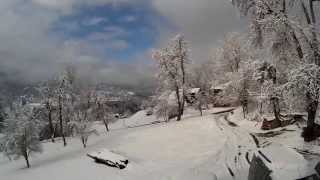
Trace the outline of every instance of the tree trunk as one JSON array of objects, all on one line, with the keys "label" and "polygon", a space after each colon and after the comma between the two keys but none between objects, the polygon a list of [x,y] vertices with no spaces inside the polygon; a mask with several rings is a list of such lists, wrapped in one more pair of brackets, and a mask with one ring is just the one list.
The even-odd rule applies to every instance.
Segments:
[{"label": "tree trunk", "polygon": [[314,102],[309,103],[308,108],[308,116],[307,127],[313,127],[315,123],[316,114],[318,105],[318,102],[316,101],[312,101]]},{"label": "tree trunk", "polygon": [[246,109],[246,105],[244,104],[242,104],[243,113],[243,117],[246,118],[247,110]]},{"label": "tree trunk", "polygon": [[275,120],[278,128],[279,127],[281,126],[280,114],[280,111],[279,98],[275,97],[272,97],[271,100],[273,108],[273,113],[274,111]]},{"label": "tree trunk", "polygon": [[[274,113],[276,126],[279,127],[281,126],[280,114],[280,110],[279,97],[278,99],[277,94],[278,93],[274,92],[276,95],[272,97],[271,96],[271,100],[270,98],[273,107],[273,111]],[[276,68],[272,66],[272,67],[269,68],[269,73],[270,73],[274,88],[277,84],[277,74],[276,76],[277,71]]]},{"label": "tree trunk", "polygon": [[103,122],[105,126],[107,132],[109,132],[108,121],[109,120],[103,120]]},{"label": "tree trunk", "polygon": [[179,88],[180,87],[176,86],[175,91],[177,99],[178,110],[176,111],[178,111],[177,114],[178,112],[177,117],[177,121],[180,121],[182,116],[182,112],[181,111],[182,105],[180,95]]},{"label": "tree trunk", "polygon": [[203,116],[202,105],[203,104],[199,103],[198,108],[200,112],[200,115]]},{"label": "tree trunk", "polygon": [[30,167],[29,159],[27,154],[27,152],[24,156],[26,162],[27,168],[31,168]]},{"label": "tree trunk", "polygon": [[60,127],[60,131],[63,141],[63,145],[65,146],[67,145],[64,133],[63,127],[63,123],[62,110],[62,100],[60,94],[59,96],[58,102],[59,104],[59,117]]},{"label": "tree trunk", "polygon": [[181,58],[180,61],[180,65],[182,76],[182,95],[180,111],[180,119],[184,112],[185,100],[186,96],[185,98],[185,83],[186,79],[185,70],[184,64],[185,62],[184,55],[182,53],[182,41],[180,38],[179,43],[180,54]]},{"label": "tree trunk", "polygon": [[28,147],[27,142],[27,130],[28,129],[24,128],[24,146],[22,148],[24,149],[21,149],[23,153],[23,157],[24,157],[26,162],[27,168],[30,168],[29,157],[28,159],[28,154],[27,145]]},{"label": "tree trunk", "polygon": [[50,106],[49,102],[47,102],[48,116],[49,126],[50,130],[51,140],[54,144],[55,141],[54,136],[54,129],[52,119],[52,113],[51,104]]},{"label": "tree trunk", "polygon": [[308,118],[307,122],[307,126],[304,130],[302,134],[303,138],[304,136],[304,141],[308,142],[312,141],[316,139],[315,132],[315,128],[314,130],[315,125],[315,121],[317,112],[318,105],[318,101],[313,100],[310,95],[311,94],[307,93],[307,101],[308,103],[307,108]]},{"label": "tree trunk", "polygon": [[85,137],[81,137],[82,143],[84,148],[86,148],[86,142]]}]

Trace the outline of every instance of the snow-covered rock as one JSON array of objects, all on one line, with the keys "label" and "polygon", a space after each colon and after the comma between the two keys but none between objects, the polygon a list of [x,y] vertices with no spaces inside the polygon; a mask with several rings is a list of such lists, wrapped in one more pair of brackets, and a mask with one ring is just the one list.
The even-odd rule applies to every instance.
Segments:
[{"label": "snow-covered rock", "polygon": [[280,180],[284,179],[291,180],[307,177],[314,175],[316,173],[313,169],[308,166],[308,162],[303,158],[304,157],[292,149],[285,147],[275,144],[277,145],[272,145],[262,149],[258,150],[255,154],[256,155],[260,158],[269,170],[271,170],[271,174],[270,174],[273,180]]},{"label": "snow-covered rock", "polygon": [[97,163],[101,163],[105,164],[109,166],[116,167],[120,169],[124,169],[127,165],[129,161],[124,157],[120,155],[116,154],[112,152],[107,149],[104,149],[96,152],[92,152],[87,154],[90,158],[94,159]]}]

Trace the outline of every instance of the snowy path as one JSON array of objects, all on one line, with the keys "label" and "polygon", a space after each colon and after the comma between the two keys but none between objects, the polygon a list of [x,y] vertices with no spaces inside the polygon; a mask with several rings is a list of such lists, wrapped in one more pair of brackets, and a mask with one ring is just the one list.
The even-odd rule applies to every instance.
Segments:
[{"label": "snowy path", "polygon": [[257,149],[256,145],[249,133],[250,132],[240,127],[236,126],[231,126],[224,118],[225,114],[221,115],[215,115],[215,122],[220,131],[223,133],[226,138],[226,140],[223,146],[218,153],[213,155],[206,163],[202,164],[199,168],[206,169],[211,169],[217,175],[218,179],[226,179],[224,180],[231,179],[229,180],[238,179],[246,179],[249,166],[246,155],[251,158],[252,152]]}]

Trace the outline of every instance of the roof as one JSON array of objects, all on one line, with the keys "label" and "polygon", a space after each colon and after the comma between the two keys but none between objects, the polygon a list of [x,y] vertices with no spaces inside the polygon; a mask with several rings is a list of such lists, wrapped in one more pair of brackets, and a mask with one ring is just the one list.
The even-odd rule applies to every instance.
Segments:
[{"label": "roof", "polygon": [[230,86],[231,82],[226,82],[228,83],[221,84],[214,86],[216,85],[211,86],[210,90],[211,89],[223,90],[229,87],[227,86]]},{"label": "roof", "polygon": [[200,90],[200,88],[191,88],[193,89],[189,89],[188,92],[191,93],[198,93]]}]

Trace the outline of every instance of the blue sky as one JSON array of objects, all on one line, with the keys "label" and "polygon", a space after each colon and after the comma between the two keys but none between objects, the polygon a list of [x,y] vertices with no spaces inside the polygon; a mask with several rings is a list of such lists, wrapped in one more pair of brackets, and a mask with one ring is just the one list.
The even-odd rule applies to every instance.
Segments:
[{"label": "blue sky", "polygon": [[120,61],[128,61],[133,57],[143,53],[155,45],[156,40],[160,33],[155,23],[162,26],[170,26],[168,21],[154,10],[146,3],[140,3],[138,4],[132,4],[117,6],[111,4],[100,6],[84,6],[77,8],[77,10],[70,15],[63,16],[56,22],[52,29],[52,33],[56,34],[66,40],[77,41],[86,41],[101,54]]}]

